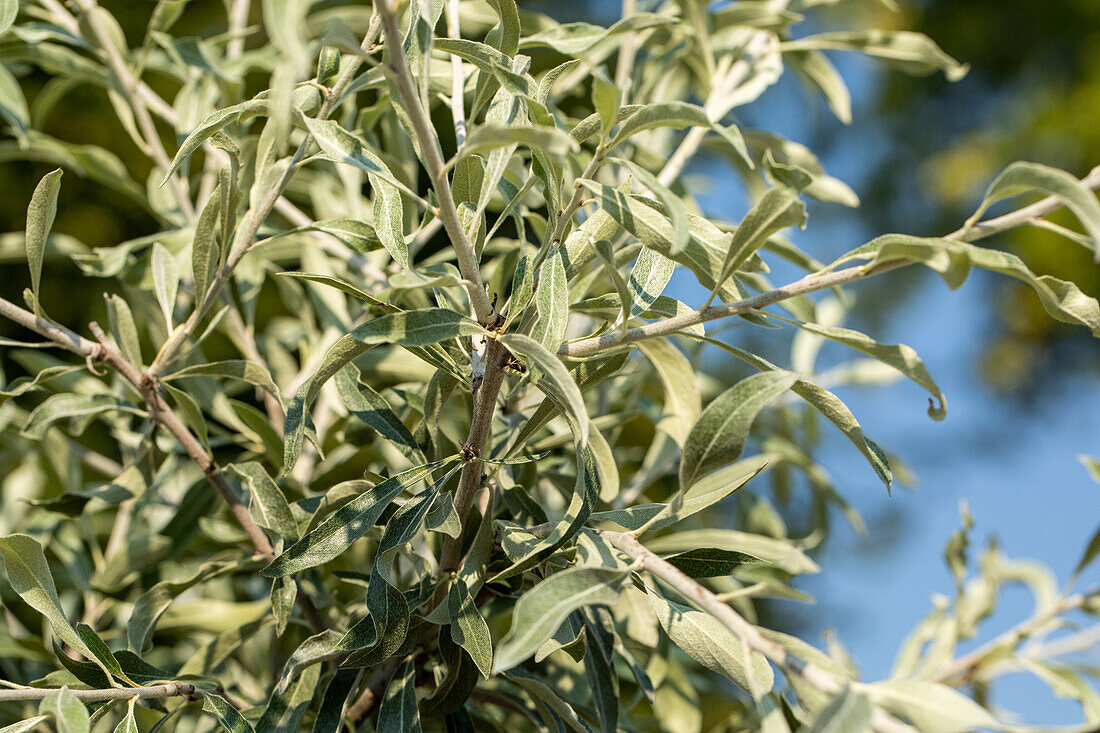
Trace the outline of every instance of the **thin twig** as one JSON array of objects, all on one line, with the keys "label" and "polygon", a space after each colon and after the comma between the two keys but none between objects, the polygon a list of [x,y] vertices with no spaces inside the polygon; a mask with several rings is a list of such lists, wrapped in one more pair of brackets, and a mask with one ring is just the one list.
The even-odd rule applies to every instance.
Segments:
[{"label": "thin twig", "polygon": [[[623,331],[605,334],[564,344],[558,351],[558,355],[565,358],[588,356],[609,349],[634,343],[641,340],[672,335],[691,326],[735,315],[742,315],[791,298],[824,289],[846,284],[915,263],[910,261],[893,261],[874,266],[859,266],[821,274],[811,274],[793,283],[732,303],[713,306]],[[1052,196],[1027,207],[974,225],[968,230],[962,227],[944,238],[958,241],[974,242],[1023,225],[1036,217],[1045,215],[1061,207],[1063,202]],[[1089,189],[1100,189],[1100,165],[1080,182]]]},{"label": "thin twig", "polygon": [[402,98],[414,128],[423,158],[423,162],[438,200],[439,216],[455,250],[458,264],[476,317],[485,326],[492,322],[494,311],[483,284],[474,247],[461,222],[432,124],[420,100],[416,85],[402,49],[402,39],[390,0],[379,0],[374,6],[381,17],[387,49],[387,68]]},{"label": "thin twig", "polygon": [[[763,655],[788,675],[796,675],[826,695],[838,695],[850,682],[810,662],[797,658],[781,645],[767,638],[757,628],[703,586],[641,544],[632,534],[602,530],[599,535],[640,564],[641,568],[659,578],[692,602],[716,618],[750,649]],[[874,729],[883,733],[912,730],[880,710],[873,720]]]},{"label": "thin twig", "polygon": [[[70,689],[71,694],[83,702],[92,702],[130,699],[134,698],[145,699],[174,697],[178,696],[192,698],[196,695],[195,685],[183,682],[172,682],[153,686],[122,688],[94,689]],[[0,703],[27,701],[37,701],[57,692],[58,688],[23,688],[17,689],[0,690]]]}]

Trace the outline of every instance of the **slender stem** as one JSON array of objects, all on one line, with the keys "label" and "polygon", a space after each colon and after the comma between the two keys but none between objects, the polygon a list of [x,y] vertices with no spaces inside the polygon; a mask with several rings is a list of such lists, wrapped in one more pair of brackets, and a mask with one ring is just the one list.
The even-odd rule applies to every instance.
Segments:
[{"label": "slender stem", "polygon": [[[258,552],[266,559],[274,559],[273,548],[267,536],[252,518],[248,509],[239,498],[215,461],[169,406],[158,389],[156,380],[147,373],[143,373],[116,348],[97,324],[92,323],[88,326],[99,341],[88,340],[62,326],[49,323],[5,299],[0,298],[0,315],[38,333],[63,348],[84,357],[88,362],[101,361],[112,368],[136,389],[148,406],[152,418],[170,432],[215,488]],[[316,607],[304,592],[299,583],[297,601],[307,620],[317,633],[326,627]]]},{"label": "slender stem", "polygon": [[372,676],[361,694],[349,708],[346,716],[351,724],[353,729],[367,717],[379,701],[386,686],[393,675],[404,659],[397,657],[393,657],[381,666]]},{"label": "slender stem", "polygon": [[[135,119],[150,155],[161,170],[168,171],[171,163],[151,116],[145,100],[136,91],[137,81],[120,52],[112,43],[110,37],[97,16],[96,12],[97,4],[92,0],[76,0],[98,44],[100,50],[120,85],[122,91],[130,103]],[[174,174],[169,182],[184,217],[189,222],[195,219],[195,211],[185,183],[179,176]]]},{"label": "slender stem", "polygon": [[[583,197],[583,186],[578,180],[583,179],[592,179],[604,159],[606,152],[605,143],[601,142],[580,177],[574,184],[572,196],[563,210],[558,213],[549,240],[551,244],[558,244],[562,239],[568,224],[582,203]],[[549,251],[549,247],[544,247],[540,255]],[[541,258],[536,262],[535,267],[541,262]]]},{"label": "slender stem", "polygon": [[456,252],[458,266],[464,280],[474,312],[479,322],[485,325],[492,323],[494,312],[481,277],[474,247],[462,225],[433,127],[421,102],[414,79],[406,61],[402,48],[402,39],[390,0],[379,0],[374,6],[381,17],[387,49],[388,69],[407,109],[420,146],[424,164],[439,202],[439,216]]},{"label": "slender stem", "polygon": [[[176,329],[161,348],[147,372],[155,378],[160,375],[184,343],[190,338],[230,278],[236,267],[251,248],[263,223],[281,196],[312,141],[312,136],[307,134],[299,145],[278,182],[267,193],[250,215],[246,227],[235,240],[234,247],[205,294],[196,294],[196,307],[183,325]],[[334,86],[327,93],[317,116],[318,121],[327,119],[353,79],[363,62],[362,56],[353,56]],[[361,45],[361,50],[368,51],[377,39],[380,28],[375,16]]]},{"label": "slender stem", "polygon": [[231,37],[226,48],[227,59],[234,60],[238,59],[243,53],[245,41],[243,31],[247,24],[251,8],[251,0],[232,0],[228,13],[228,32]]},{"label": "slender stem", "polygon": [[[196,686],[183,682],[173,682],[160,685],[141,687],[98,689],[70,689],[72,693],[83,702],[109,701],[114,700],[163,698],[179,696],[191,698],[196,695]],[[0,703],[41,700],[48,696],[57,692],[58,688],[23,688],[17,689],[0,690]]]},{"label": "slender stem", "polygon": [[1039,612],[967,654],[940,667],[932,677],[933,681],[948,682],[967,679],[981,663],[986,656],[1003,647],[1015,647],[1019,642],[1062,614],[1078,609],[1085,603],[1086,595],[1076,594],[1060,600],[1049,608]]},{"label": "slender stem", "polygon": [[[870,267],[864,265],[821,274],[811,274],[795,282],[734,303],[717,305],[644,325],[621,332],[610,333],[565,344],[557,352],[562,358],[587,356],[612,348],[626,345],[645,339],[668,336],[691,326],[730,316],[745,314],[794,297],[823,289],[846,284],[888,271],[912,264],[910,261],[893,261]],[[998,217],[981,222],[968,229],[961,228],[944,237],[955,241],[974,242],[1016,228],[1062,207],[1062,201],[1052,196],[1031,205]],[[1080,182],[1086,187],[1094,190],[1100,187],[1100,165]]]},{"label": "slender stem", "polygon": [[[692,602],[713,616],[735,635],[748,648],[763,655],[788,675],[796,675],[826,695],[838,695],[850,682],[810,662],[797,658],[781,645],[765,637],[760,630],[703,586],[645,547],[630,533],[602,531],[600,535],[639,564],[639,570],[644,570],[659,578]],[[883,732],[909,730],[907,726],[880,712],[874,723],[875,729]]]},{"label": "slender stem", "polygon": [[[451,55],[452,89],[450,103],[454,125],[456,141],[456,146],[461,147],[466,137],[466,125],[464,103],[464,95],[465,77],[462,65],[462,59],[456,55]],[[461,38],[460,19],[460,0],[447,0],[446,14],[448,35],[452,38]]]}]

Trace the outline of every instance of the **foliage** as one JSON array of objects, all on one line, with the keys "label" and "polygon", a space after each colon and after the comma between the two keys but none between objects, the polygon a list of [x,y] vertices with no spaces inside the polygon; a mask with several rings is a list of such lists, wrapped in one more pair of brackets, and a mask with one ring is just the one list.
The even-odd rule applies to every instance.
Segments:
[{"label": "foliage", "polygon": [[[605,28],[519,11],[511,0],[360,5],[229,1],[225,24],[197,36],[172,36],[188,1],[158,0],[138,43],[94,0],[0,0],[0,109],[12,135],[4,155],[57,166],[33,191],[18,248],[30,266],[24,307],[0,298],[0,314],[43,338],[4,342],[5,363],[19,374],[3,386],[3,606],[0,713],[12,732],[48,722],[59,730],[318,730],[371,725],[378,730],[883,730],[959,731],[998,725],[988,692],[999,676],[1022,668],[1082,704],[1084,729],[1100,722],[1100,703],[1084,671],[1050,657],[1041,642],[1075,612],[1100,613],[1097,593],[1057,589],[1048,571],[987,551],[976,568],[967,563],[969,522],[947,545],[958,595],[939,604],[902,647],[891,679],[861,683],[842,649],[827,654],[760,621],[759,600],[804,598],[794,580],[820,570],[812,556],[836,509],[861,522],[812,457],[823,418],[845,434],[889,491],[890,459],[830,388],[902,374],[930,393],[930,417],[943,419],[947,400],[915,350],[842,327],[846,284],[921,263],[958,288],[973,267],[1004,274],[1036,292],[1049,317],[1100,334],[1100,306],[1071,282],[1032,272],[1015,256],[974,243],[1066,207],[1086,232],[1068,234],[1100,257],[1100,173],[1081,179],[1039,164],[1016,163],[995,180],[977,214],[947,237],[883,236],[826,265],[781,236],[806,222],[805,199],[852,206],[859,200],[804,147],[766,131],[739,129],[734,111],[755,101],[790,66],[845,121],[851,114],[847,89],[824,51],[860,51],[907,72],[960,78],[967,70],[922,34],[870,29],[798,37],[793,30],[821,1],[657,4]],[[147,211],[155,225],[141,237],[94,249],[53,229],[65,171],[90,178]],[[128,165],[106,148],[54,138],[40,129],[60,97],[79,84],[101,89],[146,166]],[[108,328],[89,324],[90,339],[52,319],[41,279],[45,260],[69,260],[103,287]],[[703,145],[729,156],[752,201],[740,223],[704,219],[681,172]],[[1036,615],[964,655],[1005,586],[1019,582],[1035,594]],[[706,324],[728,317],[774,346],[764,356],[716,339]],[[734,355],[749,373],[730,385],[700,366],[704,348]],[[820,371],[815,356],[827,340],[861,353],[846,369]],[[678,267],[703,291],[698,308],[663,294]],[[980,219],[989,205],[1027,193],[1048,197],[997,219]],[[777,289],[768,275],[782,261],[809,274]],[[36,68],[50,79],[28,103],[22,83]],[[1056,640],[1060,652],[1091,638],[1095,628]],[[769,360],[795,332],[787,368]],[[1100,554],[1093,537],[1073,577]],[[738,491],[736,517],[717,505]]]}]

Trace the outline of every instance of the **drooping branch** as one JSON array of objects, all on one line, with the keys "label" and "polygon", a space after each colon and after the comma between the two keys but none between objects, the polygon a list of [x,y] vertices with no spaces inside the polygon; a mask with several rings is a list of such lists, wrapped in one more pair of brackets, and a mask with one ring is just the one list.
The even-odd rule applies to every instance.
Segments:
[{"label": "drooping branch", "polygon": [[[907,261],[895,261],[873,266],[864,265],[821,274],[811,274],[793,283],[733,303],[717,305],[622,331],[584,339],[565,344],[557,352],[563,358],[589,356],[605,350],[647,339],[669,336],[691,326],[736,315],[742,315],[797,296],[857,281],[914,263]],[[1062,207],[1062,201],[1052,196],[1031,205],[1005,215],[977,223],[968,229],[962,227],[944,238],[964,242],[974,242],[1019,227]],[[1100,187],[1100,165],[1081,181],[1081,185],[1094,190]]]}]

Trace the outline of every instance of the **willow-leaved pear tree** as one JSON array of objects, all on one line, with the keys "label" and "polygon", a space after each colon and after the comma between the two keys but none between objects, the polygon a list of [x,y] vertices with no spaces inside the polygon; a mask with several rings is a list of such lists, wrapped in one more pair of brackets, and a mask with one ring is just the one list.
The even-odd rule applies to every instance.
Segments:
[{"label": "willow-leaved pear tree", "polygon": [[[903,645],[889,679],[860,680],[846,655],[771,629],[758,615],[760,599],[801,599],[797,576],[821,571],[812,554],[836,511],[861,521],[811,456],[820,433],[836,429],[852,443],[850,472],[871,471],[891,489],[891,462],[814,366],[819,346],[836,341],[860,363],[875,359],[927,391],[933,420],[945,417],[948,402],[916,351],[841,326],[846,292],[900,267],[927,267],[956,289],[978,268],[1030,286],[1051,318],[1100,333],[1100,306],[1073,283],[1038,274],[995,246],[995,235],[1067,208],[1081,224],[1064,245],[1100,251],[1100,169],[1082,178],[1032,162],[1009,165],[961,228],[938,238],[886,234],[828,263],[783,236],[806,223],[806,200],[855,207],[859,199],[803,145],[739,125],[740,113],[790,70],[847,123],[851,98],[829,54],[864,53],[901,72],[961,78],[967,69],[922,34],[868,28],[807,35],[802,24],[823,0],[623,2],[623,18],[609,27],[555,20],[506,0],[226,1],[224,16],[200,36],[173,36],[189,0],[140,4],[142,34],[130,33],[96,0],[0,0],[0,156],[48,169],[27,203],[23,303],[0,300],[14,337],[3,341],[2,467],[1,731],[346,731],[934,731],[990,729],[1008,722],[989,701],[1001,677],[1023,670],[1081,703],[1083,730],[1100,723],[1100,700],[1088,674],[1059,658],[1096,638],[1096,625],[1047,640],[1068,619],[1100,614],[1100,595],[991,549],[967,564],[968,524],[947,545],[958,594],[939,603]],[[154,222],[141,237],[93,249],[52,225],[71,178],[88,178]],[[117,115],[118,138],[105,148],[47,134],[55,105],[78,85],[103,96]],[[707,219],[681,174],[700,150],[722,157],[747,194],[740,221]],[[41,293],[46,259],[103,290],[98,323],[59,323]],[[1008,584],[1032,589],[1035,614],[999,636],[979,628]],[[787,344],[795,332],[796,353],[773,364],[748,344]],[[692,303],[666,291],[678,268],[698,284]],[[788,283],[768,276],[777,261],[806,274]],[[1020,196],[1020,208],[990,218],[990,205]],[[720,372],[704,372],[702,352],[725,355]],[[1072,577],[1100,553],[1095,536]],[[793,507],[802,507],[799,532],[787,532]]]}]

